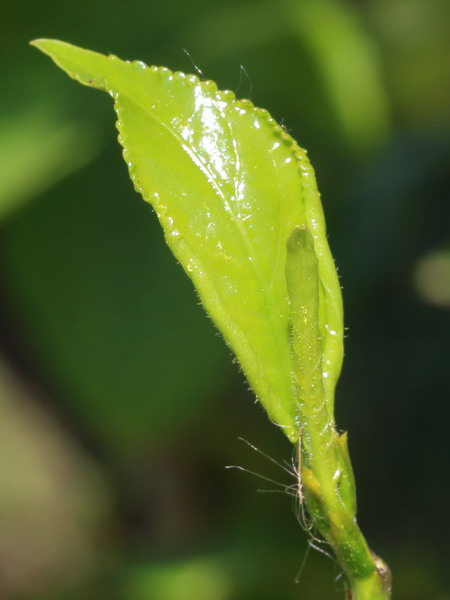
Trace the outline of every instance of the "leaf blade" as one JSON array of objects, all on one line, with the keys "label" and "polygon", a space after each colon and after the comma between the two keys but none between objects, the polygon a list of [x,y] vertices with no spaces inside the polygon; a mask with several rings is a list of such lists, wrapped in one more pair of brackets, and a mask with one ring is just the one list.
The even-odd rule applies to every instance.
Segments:
[{"label": "leaf blade", "polygon": [[196,287],[202,303],[235,353],[250,384],[272,419],[282,427],[292,442],[298,440],[298,409],[289,336],[289,304],[285,277],[286,241],[294,226],[307,225],[312,233],[319,264],[321,310],[320,321],[324,362],[330,372],[326,384],[331,403],[342,357],[342,310],[339,285],[326,239],[324,220],[313,172],[305,153],[266,111],[254,107],[250,101],[236,100],[231,92],[218,92],[214,83],[140,63],[126,62],[51,40],[38,40],[33,44],[46,53],[73,78],[86,85],[103,89],[113,95],[118,119],[119,138],[134,186],[154,208],[163,227],[167,242]]}]

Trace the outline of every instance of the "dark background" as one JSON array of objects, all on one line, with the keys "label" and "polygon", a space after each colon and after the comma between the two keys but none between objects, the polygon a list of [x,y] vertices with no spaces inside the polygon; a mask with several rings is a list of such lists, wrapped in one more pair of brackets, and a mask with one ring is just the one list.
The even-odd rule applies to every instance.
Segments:
[{"label": "dark background", "polygon": [[134,192],[116,140],[111,98],[75,84],[27,42],[36,37],[58,38],[92,49],[192,73],[194,61],[207,77],[266,108],[308,149],[322,191],[331,245],[342,278],[347,330],[345,366],[337,394],[338,426],[349,431],[350,448],[358,485],[359,519],[371,545],[392,567],[396,600],[449,600],[450,519],[449,515],[450,229],[447,158],[450,148],[449,13],[447,0],[210,0],[34,2],[18,0],[2,6],[0,28],[0,599],[49,600],[325,600],[343,597],[343,584],[334,561],[313,549],[307,556],[307,537],[295,519],[295,505],[287,495],[256,492],[276,486],[224,465],[237,465],[291,485],[294,479],[239,440],[240,435],[278,461],[291,460],[292,448],[255,403],[227,349],[199,305],[189,281],[170,254],[152,211]]}]

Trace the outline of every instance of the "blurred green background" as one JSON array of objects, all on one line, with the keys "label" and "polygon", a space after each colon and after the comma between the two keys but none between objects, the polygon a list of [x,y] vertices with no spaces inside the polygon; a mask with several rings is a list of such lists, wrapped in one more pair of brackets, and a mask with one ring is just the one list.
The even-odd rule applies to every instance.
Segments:
[{"label": "blurred green background", "polygon": [[133,0],[61,2],[20,0],[3,4],[0,26],[0,599],[27,600],[325,600],[344,597],[342,578],[334,561],[308,546],[308,538],[296,521],[295,506],[287,495],[257,492],[276,486],[224,465],[237,465],[291,485],[294,480],[237,438],[241,436],[277,460],[291,459],[292,449],[254,401],[222,341],[199,305],[188,279],[170,255],[151,209],[134,193],[116,140],[111,99],[75,84],[27,43],[38,36],[58,38],[98,51],[192,73],[196,64],[205,76],[270,110],[309,152],[323,196],[330,241],[342,280],[348,330],[344,371],[337,393],[338,426],[350,431],[350,447],[358,484],[359,519],[373,549],[393,567],[396,600],[449,600],[450,408],[450,211],[448,157],[450,149],[450,88],[448,84],[450,3],[446,0]]}]

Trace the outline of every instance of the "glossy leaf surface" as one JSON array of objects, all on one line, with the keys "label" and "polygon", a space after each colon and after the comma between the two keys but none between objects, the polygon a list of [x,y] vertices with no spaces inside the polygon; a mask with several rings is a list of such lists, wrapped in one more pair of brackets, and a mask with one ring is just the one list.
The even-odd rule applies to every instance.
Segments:
[{"label": "glossy leaf surface", "polygon": [[163,227],[167,243],[194,283],[203,304],[237,357],[248,380],[272,420],[281,426],[292,442],[298,439],[297,404],[289,331],[289,301],[285,277],[286,241],[294,227],[305,225],[312,234],[319,272],[319,324],[324,389],[327,401],[332,409],[334,388],[342,363],[342,308],[339,284],[327,243],[322,210],[313,172],[305,153],[265,110],[255,108],[249,100],[236,100],[232,91],[219,92],[214,83],[159,67],[148,67],[140,62],[128,62],[81,49],[59,41],[39,40],[34,43],[72,77],[83,84],[105,90],[113,96],[118,117],[119,140],[135,187],[154,208]]}]

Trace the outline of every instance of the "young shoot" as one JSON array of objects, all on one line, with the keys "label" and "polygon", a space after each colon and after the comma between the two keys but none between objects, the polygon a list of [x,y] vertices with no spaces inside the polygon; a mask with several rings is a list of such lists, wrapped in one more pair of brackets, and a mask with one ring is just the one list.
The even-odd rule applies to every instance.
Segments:
[{"label": "young shoot", "polygon": [[346,577],[349,597],[355,600],[387,600],[390,596],[389,570],[369,548],[356,520],[356,496],[346,434],[339,435],[334,422],[334,390],[342,367],[344,330],[341,290],[327,240],[324,217],[313,170],[304,149],[265,110],[254,106],[249,99],[237,99],[231,90],[220,91],[214,82],[200,80],[198,76],[100,54],[56,40],[35,40],[34,44],[77,82],[109,93],[114,101],[120,142],[133,186],[155,210],[170,248],[192,281],[204,307],[234,353],[252,389],[274,423],[278,425],[296,448],[295,486],[292,490],[301,508],[306,507],[315,529],[332,549]]}]

